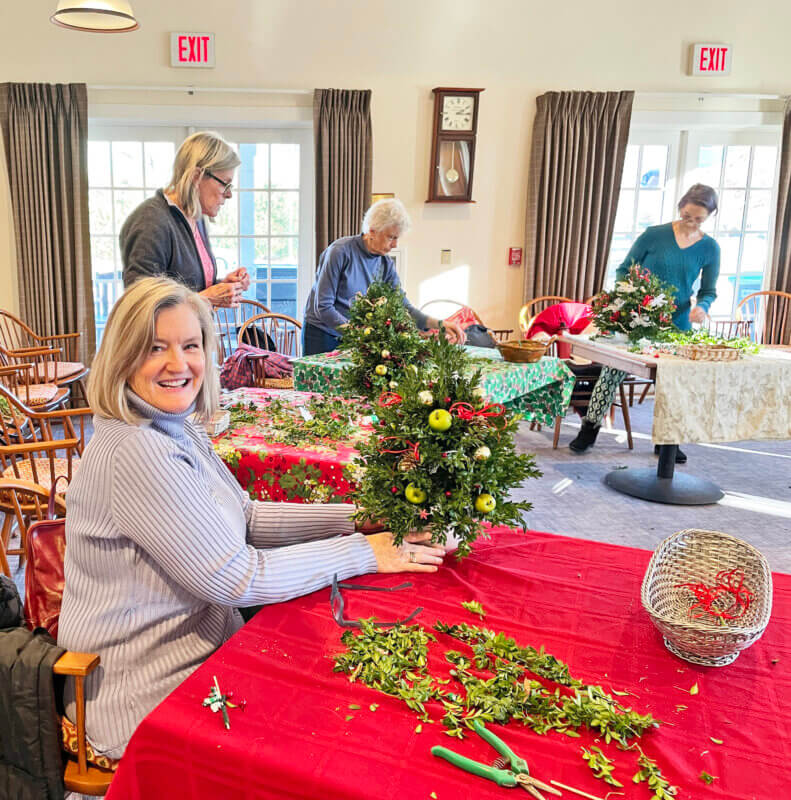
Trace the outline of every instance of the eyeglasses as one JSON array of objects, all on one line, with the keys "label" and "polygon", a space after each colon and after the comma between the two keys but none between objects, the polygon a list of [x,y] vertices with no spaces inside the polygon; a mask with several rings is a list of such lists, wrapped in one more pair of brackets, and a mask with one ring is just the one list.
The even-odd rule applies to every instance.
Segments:
[{"label": "eyeglasses", "polygon": [[[347,620],[344,616],[344,610],[345,604],[340,589],[353,590],[361,590],[387,592],[395,591],[411,587],[412,583],[406,582],[394,587],[384,587],[339,583],[336,574],[333,578],[330,596],[330,603],[334,620],[340,626],[346,628],[362,628],[360,620]],[[423,611],[423,607],[418,607],[408,616],[394,622],[386,622],[374,621],[375,625],[382,627],[391,627],[409,622]]]},{"label": "eyeglasses", "polygon": [[204,170],[204,174],[218,182],[223,188],[223,192],[226,194],[231,193],[233,186],[232,182],[228,182],[224,181],[210,171],[208,170]]}]

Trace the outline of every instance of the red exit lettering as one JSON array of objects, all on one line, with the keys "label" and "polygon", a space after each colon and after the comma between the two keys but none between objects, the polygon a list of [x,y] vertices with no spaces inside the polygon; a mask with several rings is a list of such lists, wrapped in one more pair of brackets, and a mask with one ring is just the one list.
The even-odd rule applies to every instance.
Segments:
[{"label": "red exit lettering", "polygon": [[209,36],[178,36],[178,57],[180,62],[185,63],[193,63],[208,62],[208,50]]},{"label": "red exit lettering", "polygon": [[704,71],[715,72],[724,70],[726,61],[727,47],[702,47],[700,51],[699,70]]}]

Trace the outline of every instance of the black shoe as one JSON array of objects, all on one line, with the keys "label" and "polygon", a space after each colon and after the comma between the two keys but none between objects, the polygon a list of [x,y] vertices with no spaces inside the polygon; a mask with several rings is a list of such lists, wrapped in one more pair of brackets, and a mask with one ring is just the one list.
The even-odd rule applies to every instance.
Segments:
[{"label": "black shoe", "polygon": [[[685,453],[679,447],[676,452],[675,461],[676,464],[683,464],[687,462],[687,457]],[[654,454],[658,455],[660,446],[655,444],[654,450]]]},{"label": "black shoe", "polygon": [[569,443],[569,447],[575,454],[581,454],[585,452],[594,445],[600,429],[600,425],[594,425],[590,422],[583,419],[579,434]]}]

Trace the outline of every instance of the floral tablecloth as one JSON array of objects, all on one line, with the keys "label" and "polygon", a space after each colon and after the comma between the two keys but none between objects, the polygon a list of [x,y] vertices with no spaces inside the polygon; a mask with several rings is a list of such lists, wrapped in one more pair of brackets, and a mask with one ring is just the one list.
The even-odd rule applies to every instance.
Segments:
[{"label": "floral tablecloth", "polygon": [[362,419],[358,436],[346,441],[324,441],[320,443],[293,446],[273,441],[266,408],[273,399],[280,398],[295,407],[304,406],[312,396],[310,392],[242,388],[222,395],[221,406],[226,407],[241,403],[255,405],[248,410],[256,417],[256,421],[233,425],[227,431],[212,438],[215,451],[226,464],[252,499],[298,503],[321,502],[351,502],[348,496],[353,487],[360,468],[353,460],[357,452],[353,445],[372,430],[371,423]]},{"label": "floral tablecloth", "polygon": [[[490,402],[498,402],[521,414],[528,420],[552,426],[556,416],[563,416],[570,400],[574,384],[574,375],[559,358],[545,357],[533,364],[520,364],[505,362],[498,351],[490,348],[466,347],[467,352],[472,356],[474,367],[481,370],[481,386],[486,393]],[[342,352],[334,352],[298,358],[293,361],[295,388],[304,391],[338,394],[340,390],[339,372],[349,363]]]}]

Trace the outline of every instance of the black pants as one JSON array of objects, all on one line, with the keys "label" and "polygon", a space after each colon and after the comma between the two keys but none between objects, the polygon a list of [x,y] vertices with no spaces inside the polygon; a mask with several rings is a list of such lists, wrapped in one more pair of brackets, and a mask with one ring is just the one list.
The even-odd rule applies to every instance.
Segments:
[{"label": "black pants", "polygon": [[306,322],[303,327],[302,333],[303,337],[303,355],[313,355],[331,351],[336,349],[340,341],[340,336],[336,334],[330,334]]}]

